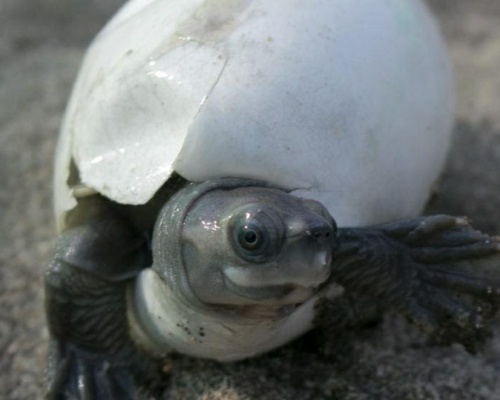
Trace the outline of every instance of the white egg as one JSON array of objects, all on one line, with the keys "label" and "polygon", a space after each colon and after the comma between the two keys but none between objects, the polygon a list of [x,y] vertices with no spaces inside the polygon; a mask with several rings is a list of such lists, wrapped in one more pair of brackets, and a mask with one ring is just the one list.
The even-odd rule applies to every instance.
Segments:
[{"label": "white egg", "polygon": [[56,164],[56,214],[62,227],[64,214],[75,206],[74,190],[68,182],[72,159],[84,186],[122,204],[145,204],[175,171],[188,180],[201,181],[216,177],[248,177],[264,180],[303,196],[321,201],[341,225],[365,225],[419,214],[446,159],[453,116],[453,88],[448,57],[435,21],[421,0],[374,0],[272,0],[134,0],[127,3],[97,37],[89,49],[70,100],[60,138]]}]

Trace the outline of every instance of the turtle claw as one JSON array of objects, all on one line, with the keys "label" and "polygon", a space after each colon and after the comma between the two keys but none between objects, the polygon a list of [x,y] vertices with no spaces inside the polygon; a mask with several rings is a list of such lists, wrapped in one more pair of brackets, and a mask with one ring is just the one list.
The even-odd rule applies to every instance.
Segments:
[{"label": "turtle claw", "polygon": [[469,219],[438,215],[409,220],[363,229],[341,229],[331,279],[343,285],[349,291],[368,294],[382,301],[385,306],[398,310],[421,329],[442,342],[460,342],[471,352],[475,352],[490,334],[487,320],[494,316],[500,303],[500,239],[486,235],[472,228]]},{"label": "turtle claw", "polygon": [[52,356],[51,368],[54,368],[51,374],[45,398],[49,400],[97,400],[101,399],[118,400],[133,400],[135,391],[135,385],[132,373],[127,366],[114,365],[103,357],[97,356],[68,345],[62,358],[59,353]]},{"label": "turtle claw", "polygon": [[157,364],[136,348],[130,336],[124,301],[126,285],[124,282],[110,282],[55,258],[46,272],[46,301],[48,325],[52,338],[49,351],[48,384],[46,399],[54,400],[133,399],[136,388],[142,389],[142,384],[157,378]]}]

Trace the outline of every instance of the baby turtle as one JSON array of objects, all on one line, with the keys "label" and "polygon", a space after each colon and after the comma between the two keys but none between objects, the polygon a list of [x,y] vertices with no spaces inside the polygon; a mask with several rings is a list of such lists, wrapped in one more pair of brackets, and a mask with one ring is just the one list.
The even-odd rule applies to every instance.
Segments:
[{"label": "baby turtle", "polygon": [[[459,342],[473,350],[485,338],[485,320],[494,314],[499,295],[499,242],[473,229],[465,218],[438,216],[413,218],[420,212],[443,163],[448,146],[453,104],[448,61],[435,23],[419,1],[362,3],[325,0],[305,2],[233,0],[132,0],[110,21],[90,48],[69,103],[57,151],[55,205],[60,237],[46,275],[46,308],[51,339],[47,398],[131,399],[137,385],[155,374],[156,359],[172,352],[230,362],[254,356],[283,345],[319,324],[329,331],[364,320],[369,311],[362,306],[367,297],[378,306],[395,309],[430,334]],[[351,310],[340,323],[336,307],[343,298],[349,299]]]}]

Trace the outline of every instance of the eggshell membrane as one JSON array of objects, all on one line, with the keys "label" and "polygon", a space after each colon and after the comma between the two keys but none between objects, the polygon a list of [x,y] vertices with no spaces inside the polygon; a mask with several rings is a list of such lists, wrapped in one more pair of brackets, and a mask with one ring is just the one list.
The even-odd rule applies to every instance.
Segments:
[{"label": "eggshell membrane", "polygon": [[449,61],[435,22],[422,2],[390,0],[363,1],[319,0],[304,1],[284,0],[262,1],[253,0],[167,1],[136,0],[129,2],[103,30],[89,50],[73,93],[63,126],[56,167],[56,215],[62,215],[76,204],[67,183],[70,159],[74,159],[83,182],[116,202],[127,204],[145,204],[174,171],[191,181],[231,176],[265,180],[296,195],[322,201],[340,225],[365,225],[414,215],[420,212],[445,160],[453,117],[453,92]]}]

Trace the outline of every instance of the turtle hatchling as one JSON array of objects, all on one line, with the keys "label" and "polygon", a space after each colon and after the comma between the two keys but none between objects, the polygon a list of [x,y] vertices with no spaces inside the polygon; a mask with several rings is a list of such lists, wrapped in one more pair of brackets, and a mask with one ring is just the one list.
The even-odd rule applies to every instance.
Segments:
[{"label": "turtle hatchling", "polygon": [[46,312],[51,338],[46,396],[50,399],[128,399],[157,373],[158,360],[174,352],[228,363],[256,356],[287,343],[315,327],[324,328],[326,335],[367,320],[368,302],[378,308],[396,310],[428,334],[474,351],[483,342],[500,298],[500,241],[474,230],[466,218],[441,215],[419,217],[445,161],[453,118],[453,93],[449,62],[435,22],[422,1],[262,0],[134,0],[126,3],[96,38],[87,53],[67,109],[57,150],[55,174],[55,212],[60,235],[54,257],[46,272]]}]

